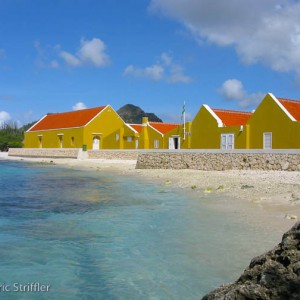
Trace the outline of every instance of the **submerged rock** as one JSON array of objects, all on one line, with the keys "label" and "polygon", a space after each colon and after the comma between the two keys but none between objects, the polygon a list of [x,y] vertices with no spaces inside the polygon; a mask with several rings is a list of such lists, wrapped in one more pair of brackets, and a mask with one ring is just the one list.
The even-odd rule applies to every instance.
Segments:
[{"label": "submerged rock", "polygon": [[282,242],[272,250],[260,256],[253,258],[249,266],[235,283],[222,286],[211,292],[202,298],[202,300],[238,300],[255,299],[266,300],[287,299],[292,300],[300,299],[300,222],[298,222],[287,232],[283,235]]}]

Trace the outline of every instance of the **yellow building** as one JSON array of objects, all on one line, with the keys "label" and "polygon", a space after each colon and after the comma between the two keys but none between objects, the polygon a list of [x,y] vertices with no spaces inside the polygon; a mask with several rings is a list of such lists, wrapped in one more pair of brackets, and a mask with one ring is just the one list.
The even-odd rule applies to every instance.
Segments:
[{"label": "yellow building", "polygon": [[[181,124],[174,124],[158,122],[149,122],[147,117],[143,117],[142,124],[130,124],[130,126],[134,128],[139,134],[138,149],[180,149],[181,142],[180,141],[180,135],[177,134],[178,128]],[[173,131],[174,130],[173,138],[168,134]],[[172,145],[171,138],[173,142]]]},{"label": "yellow building", "polygon": [[248,131],[248,127],[247,122],[251,115],[249,112],[238,111],[218,109],[213,109],[204,103],[200,109],[192,122],[191,148],[194,149],[240,149],[249,148]]},{"label": "yellow building", "polygon": [[95,150],[104,149],[135,149],[138,136],[137,132],[125,123],[110,105],[94,108],[46,115],[30,128],[25,134],[24,144],[25,148],[80,148],[84,146],[87,150],[91,149]]},{"label": "yellow building", "polygon": [[300,149],[300,101],[291,100],[282,98],[276,98],[273,94],[268,93],[252,115],[248,122],[249,129],[250,149]]},{"label": "yellow building", "polygon": [[169,149],[190,149],[191,147],[191,132],[192,122],[186,122],[185,125],[183,124],[178,125],[173,129],[164,134],[164,144],[168,146],[166,147]]}]

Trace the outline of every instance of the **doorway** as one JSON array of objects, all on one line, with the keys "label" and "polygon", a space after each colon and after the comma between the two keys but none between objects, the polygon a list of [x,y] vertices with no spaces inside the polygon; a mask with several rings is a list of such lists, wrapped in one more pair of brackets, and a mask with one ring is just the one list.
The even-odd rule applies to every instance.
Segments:
[{"label": "doorway", "polygon": [[180,137],[178,136],[172,136],[174,137],[170,137],[169,140],[169,149],[180,149]]},{"label": "doorway", "polygon": [[99,150],[100,148],[100,140],[99,136],[95,136],[93,139],[93,145],[92,149],[95,150]]}]

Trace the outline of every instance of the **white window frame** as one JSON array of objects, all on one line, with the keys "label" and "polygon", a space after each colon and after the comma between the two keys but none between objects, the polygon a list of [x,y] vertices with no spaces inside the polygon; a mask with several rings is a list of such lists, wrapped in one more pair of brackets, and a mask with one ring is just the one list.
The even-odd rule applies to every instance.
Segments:
[{"label": "white window frame", "polygon": [[156,139],[154,141],[154,149],[159,149],[159,141],[160,140]]},{"label": "white window frame", "polygon": [[[220,148],[223,150],[233,150],[234,148],[235,139],[234,138],[234,134],[232,133],[227,133],[225,134],[221,134],[221,141],[220,141],[221,143]],[[230,140],[231,138],[231,142]]]},{"label": "white window frame", "polygon": [[[263,149],[269,150],[267,149],[272,149],[272,132],[264,132],[263,135]],[[267,140],[267,136],[268,137],[270,138],[268,142]],[[269,145],[266,144],[269,142]]]},{"label": "white window frame", "polygon": [[117,132],[116,137],[116,141],[119,141],[120,137],[120,136]]}]

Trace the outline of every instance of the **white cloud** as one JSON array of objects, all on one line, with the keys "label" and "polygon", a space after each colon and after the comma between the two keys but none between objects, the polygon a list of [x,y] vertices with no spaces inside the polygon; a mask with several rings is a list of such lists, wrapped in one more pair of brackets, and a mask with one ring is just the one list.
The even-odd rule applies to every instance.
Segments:
[{"label": "white cloud", "polygon": [[292,71],[300,73],[300,2],[292,0],[225,0],[221,1],[201,0],[152,0],[150,6],[150,11],[159,12],[169,17],[174,18],[185,25],[198,41],[214,43],[219,46],[233,46],[244,63],[262,63],[274,70],[279,71]]},{"label": "white cloud", "polygon": [[135,67],[132,65],[130,65],[126,67],[123,74],[126,76],[133,76],[137,78],[145,78],[156,81],[160,81],[163,78],[164,74],[164,69],[162,66],[158,65],[154,65],[144,68]]},{"label": "white cloud", "polygon": [[154,81],[158,81],[165,80],[170,83],[189,83],[192,79],[184,73],[183,67],[173,62],[173,58],[167,53],[162,53],[157,63],[150,66],[144,68],[136,67],[132,65],[126,67],[123,73],[126,76],[133,76],[137,78],[146,78]]},{"label": "white cloud", "polygon": [[75,56],[65,51],[61,51],[60,54],[61,58],[65,61],[66,64],[72,67],[76,67],[81,65],[82,64],[80,60]]},{"label": "white cloud", "polygon": [[219,90],[220,94],[227,100],[234,101],[236,101],[237,105],[243,108],[248,108],[252,106],[256,106],[260,103],[264,96],[264,94],[259,92],[257,93],[248,94],[243,85],[242,82],[236,79],[229,79],[224,82]]},{"label": "white cloud", "polygon": [[50,63],[50,67],[54,69],[58,69],[60,67],[59,63],[55,60],[52,60]]},{"label": "white cloud", "polygon": [[80,102],[76,103],[72,108],[75,112],[75,110],[79,110],[86,109],[87,108],[85,104],[83,102]]},{"label": "white cloud", "polygon": [[187,83],[191,82],[191,78],[183,73],[183,68],[180,66],[176,64],[172,64],[170,68],[170,75],[168,79],[168,82],[173,83]]},{"label": "white cloud", "polygon": [[11,117],[9,113],[5,111],[0,111],[0,126],[1,126],[5,123],[11,120]]},{"label": "white cloud", "polygon": [[34,44],[34,48],[35,48],[37,52],[36,65],[41,68],[51,68],[56,69],[60,67],[59,63],[55,60],[50,58],[56,51],[56,47],[52,47],[48,46],[44,48],[45,47],[42,47],[39,41],[35,41]]},{"label": "white cloud", "polygon": [[106,47],[103,41],[99,39],[95,38],[91,40],[90,41],[82,39],[81,40],[81,47],[78,52],[78,56],[83,63],[89,63],[98,67],[100,67],[104,66],[108,64],[110,60],[108,55],[105,53]]},{"label": "white cloud", "polygon": [[93,38],[92,40],[81,39],[80,46],[79,50],[74,54],[64,51],[60,51],[60,56],[65,62],[68,66],[73,67],[77,67],[85,65],[91,65],[97,67],[101,67],[105,66],[109,64],[110,60],[109,56],[105,53],[106,47],[103,41],[97,38]]}]

